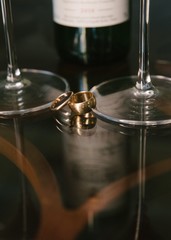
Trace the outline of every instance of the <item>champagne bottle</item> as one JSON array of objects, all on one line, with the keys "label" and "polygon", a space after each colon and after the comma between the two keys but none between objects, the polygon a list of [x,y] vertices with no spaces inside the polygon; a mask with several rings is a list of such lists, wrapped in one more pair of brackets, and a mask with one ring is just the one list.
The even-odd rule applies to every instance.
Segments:
[{"label": "champagne bottle", "polygon": [[60,0],[53,0],[53,15],[55,40],[59,57],[63,60],[70,62],[81,63],[87,65],[102,64],[118,60],[125,58],[129,50],[130,42],[130,0],[66,0],[68,1]]}]

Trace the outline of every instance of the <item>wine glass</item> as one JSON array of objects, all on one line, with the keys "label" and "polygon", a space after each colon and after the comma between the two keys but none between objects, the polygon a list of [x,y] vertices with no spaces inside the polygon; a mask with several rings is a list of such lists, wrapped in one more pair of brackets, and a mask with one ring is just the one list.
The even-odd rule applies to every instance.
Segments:
[{"label": "wine glass", "polygon": [[14,42],[13,25],[13,18],[12,13],[11,0],[1,0],[1,5],[3,22],[5,37],[7,52],[7,57],[8,61],[7,72],[0,72],[0,117],[5,118],[17,116],[19,115],[30,114],[35,112],[44,110],[49,108],[53,100],[60,94],[65,91],[69,89],[67,81],[58,75],[48,71],[43,70],[27,69],[19,69],[17,63],[16,51]]},{"label": "wine glass", "polygon": [[167,77],[154,75],[155,76],[150,76],[149,65],[149,18],[150,0],[140,0],[140,20],[139,43],[139,68],[137,76],[131,76],[108,80],[94,87],[90,90],[95,94],[97,101],[96,109],[95,107],[93,110],[96,116],[105,121],[110,122],[116,122],[121,124],[136,125],[143,125],[147,126],[169,124],[171,123],[171,79]]}]

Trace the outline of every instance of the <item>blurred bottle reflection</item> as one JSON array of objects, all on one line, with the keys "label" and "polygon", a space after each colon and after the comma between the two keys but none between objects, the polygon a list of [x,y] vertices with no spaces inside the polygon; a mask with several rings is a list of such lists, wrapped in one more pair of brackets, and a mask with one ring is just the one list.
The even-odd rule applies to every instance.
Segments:
[{"label": "blurred bottle reflection", "polygon": [[[96,197],[96,195],[111,184],[128,174],[128,168],[127,166],[129,157],[128,140],[128,136],[121,134],[118,130],[112,131],[99,125],[97,120],[97,124],[92,129],[79,129],[79,131],[74,130],[70,132],[66,131],[63,132],[63,168],[61,188],[64,204],[66,208],[75,209],[83,204],[89,199]],[[99,211],[97,215],[90,215],[88,230],[82,234],[85,236],[88,234],[86,239],[91,239],[91,237],[97,237],[96,235],[102,234],[103,238],[93,238],[96,239],[104,239],[106,231],[117,231],[118,221],[126,231],[129,229],[129,224],[131,207],[130,198],[130,193],[122,194],[118,197],[110,199],[112,192],[106,193],[106,203],[104,208]],[[116,193],[120,191],[120,189],[116,189]],[[111,224],[106,224],[109,220]],[[124,185],[128,184],[125,180]],[[112,233],[111,238],[106,238],[107,239],[112,239]],[[124,189],[128,187],[123,186]]]},{"label": "blurred bottle reflection", "polygon": [[[63,146],[64,150],[65,174],[65,178],[67,182],[68,187],[66,188],[68,197],[66,198],[69,200],[68,205],[74,207],[79,205],[87,198],[93,195],[98,191],[111,182],[123,176],[126,172],[127,153],[126,148],[126,137],[118,133],[114,133],[106,130],[96,125],[96,130],[94,134],[90,136],[81,136],[77,134],[72,135],[68,134],[63,135],[64,142]],[[121,201],[117,201],[113,204],[116,206],[121,204]]]}]

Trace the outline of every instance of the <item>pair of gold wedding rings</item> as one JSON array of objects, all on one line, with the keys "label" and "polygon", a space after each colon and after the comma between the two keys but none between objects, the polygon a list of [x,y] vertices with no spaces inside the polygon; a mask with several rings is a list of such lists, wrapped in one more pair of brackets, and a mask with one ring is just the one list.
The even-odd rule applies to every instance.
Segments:
[{"label": "pair of gold wedding rings", "polygon": [[66,106],[67,105],[75,115],[83,115],[91,111],[96,105],[96,101],[95,97],[92,92],[87,91],[83,91],[75,93],[75,94],[71,91],[70,91],[62,94],[58,97],[52,102],[51,109],[52,111],[56,111],[60,110]]}]

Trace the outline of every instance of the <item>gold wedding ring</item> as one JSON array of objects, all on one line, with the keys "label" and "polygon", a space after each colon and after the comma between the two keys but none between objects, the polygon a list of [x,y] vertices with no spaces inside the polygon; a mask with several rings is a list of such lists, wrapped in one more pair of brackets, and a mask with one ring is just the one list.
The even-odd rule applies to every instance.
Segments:
[{"label": "gold wedding ring", "polygon": [[93,94],[93,93],[86,91],[83,91],[76,93],[72,95],[68,103],[69,106],[73,112],[77,115],[83,115],[91,111],[96,105],[96,100]]},{"label": "gold wedding ring", "polygon": [[57,111],[61,109],[68,104],[68,103],[70,99],[73,95],[73,92],[71,91],[67,91],[69,92],[66,92],[62,94],[53,101],[50,108],[52,111]]}]

